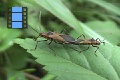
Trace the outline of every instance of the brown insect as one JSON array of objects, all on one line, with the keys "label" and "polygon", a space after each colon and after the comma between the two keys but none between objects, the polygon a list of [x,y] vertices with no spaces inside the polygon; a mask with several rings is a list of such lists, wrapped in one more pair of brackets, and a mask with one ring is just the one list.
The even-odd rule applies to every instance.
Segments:
[{"label": "brown insect", "polygon": [[[93,39],[85,39],[85,37],[83,34],[76,39],[75,39],[69,35],[69,34],[65,29],[63,30],[59,33],[55,32],[56,31],[52,32],[52,31],[40,33],[36,31],[36,30],[31,27],[31,28],[39,34],[37,38],[36,36],[35,42],[36,41],[38,37],[44,37],[45,39],[46,40],[38,41],[37,42],[35,48],[31,50],[35,50],[37,48],[38,42],[46,41],[50,40],[49,44],[48,45],[49,48],[54,51],[52,48],[51,49],[49,45],[54,41],[55,43],[62,44],[66,44],[81,45],[89,45],[87,49],[80,51],[79,51],[75,49],[73,49],[79,52],[85,51],[89,49],[90,45],[92,45],[92,46],[97,48],[95,52],[96,54],[96,51],[100,48],[96,45],[101,45],[99,44],[104,43],[106,42],[102,42],[98,37],[96,40],[92,38]],[[79,39],[82,35],[84,38],[84,39]],[[66,34],[62,34],[63,31],[67,33],[67,36]],[[41,13],[40,14],[41,16]]]},{"label": "brown insect", "polygon": [[[86,49],[79,52],[85,51],[89,49],[90,45],[92,45],[92,47],[96,47],[97,49],[95,50],[95,53],[96,53],[96,51],[100,48],[97,45],[99,45],[102,43],[105,45],[105,42],[103,42],[104,40],[102,41],[98,37],[97,39],[94,39],[95,38],[87,39],[85,38],[85,36],[82,34],[80,37],[83,36],[84,37],[84,39],[79,39],[78,38],[75,41],[70,42],[71,44],[74,44],[74,45],[88,45],[88,47]],[[95,55],[96,55],[96,54]]]},{"label": "brown insect", "polygon": [[[42,41],[46,41],[50,40],[50,43],[48,45],[49,48],[54,51],[52,48],[51,49],[49,45],[54,41],[55,43],[62,44],[67,44],[80,45],[78,46],[83,45],[88,45],[88,47],[84,50],[80,51],[76,49],[72,48],[73,49],[79,52],[85,51],[89,49],[90,45],[92,45],[92,47],[96,47],[97,48],[95,52],[96,54],[96,51],[100,48],[96,45],[100,45],[101,43],[105,44],[105,42],[102,42],[98,37],[96,40],[92,38],[90,39],[86,39],[84,35],[83,34],[76,39],[72,38],[74,37],[69,36],[69,34],[65,29],[63,30],[62,29],[61,33],[58,33],[54,31],[55,32],[49,31],[50,32],[41,33],[37,32],[37,31],[31,27],[34,31],[35,30],[39,35],[40,36],[36,37],[35,41],[36,41],[38,37],[43,37],[47,40],[42,40]],[[40,41],[37,41],[35,48],[31,50],[35,50],[37,48],[38,42],[42,42]],[[64,34],[62,34],[63,31],[64,31],[68,33],[68,35]],[[83,39],[79,39],[82,35],[84,38]]]},{"label": "brown insect", "polygon": [[[35,31],[39,34],[38,37],[36,37],[36,39],[34,39],[36,41],[38,37],[44,37],[45,38],[45,40],[37,41],[35,48],[31,50],[35,50],[37,48],[38,42],[47,41],[50,40],[50,43],[48,45],[49,48],[54,51],[52,48],[51,49],[49,45],[54,41],[55,43],[58,43],[58,44],[71,44],[71,42],[74,42],[76,40],[73,37],[69,36],[70,35],[62,34],[63,31],[65,31],[66,32],[66,30],[65,29],[60,32],[60,34],[54,31],[53,33],[52,31],[46,32],[45,33],[40,33],[36,31],[35,29],[32,28],[31,26],[32,29],[35,30]],[[75,49],[74,50],[79,51]],[[68,32],[67,32],[68,33]],[[71,47],[70,47],[71,48]],[[73,49],[73,48],[72,48]]]}]

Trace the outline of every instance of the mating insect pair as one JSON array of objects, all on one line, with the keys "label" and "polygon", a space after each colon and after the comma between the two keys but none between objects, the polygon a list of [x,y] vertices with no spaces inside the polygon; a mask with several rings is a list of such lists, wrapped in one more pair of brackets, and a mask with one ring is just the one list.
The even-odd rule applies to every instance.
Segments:
[{"label": "mating insect pair", "polygon": [[[92,38],[93,39],[85,39],[85,37],[83,34],[76,39],[75,39],[69,35],[69,34],[65,29],[63,30],[62,30],[60,34],[56,32],[51,32],[51,31],[44,33],[39,33],[39,35],[35,40],[36,41],[38,37],[40,37],[40,36],[45,38],[47,40],[42,40],[42,41],[46,41],[50,40],[50,43],[48,44],[49,46],[52,42],[53,40],[55,43],[62,44],[66,44],[81,45],[88,45],[88,46],[85,50],[79,51],[75,49],[73,49],[79,52],[85,51],[89,49],[90,45],[93,45],[91,46],[98,48],[96,49],[95,54],[96,52],[97,51],[99,47],[95,45],[101,45],[99,44],[104,43],[106,42],[102,42],[98,37],[96,40]],[[38,42],[42,42],[40,41],[37,41],[34,51],[37,47]],[[62,34],[63,31],[67,32],[68,35],[64,34]],[[79,39],[82,35],[84,38],[84,39]],[[38,33],[35,29],[34,30]],[[32,26],[31,28],[33,29]],[[51,50],[50,46],[49,47]],[[52,50],[54,51],[53,48]]]},{"label": "mating insect pair", "polygon": [[[65,29],[60,32],[60,35],[59,33],[50,31],[45,33],[41,33],[37,32],[36,30],[31,27],[31,28],[39,34],[40,35],[37,37],[36,37],[35,41],[36,41],[38,37],[40,37],[40,36],[43,37],[47,40],[42,40],[42,41],[46,41],[50,40],[50,43],[48,45],[49,48],[54,51],[52,48],[51,49],[49,45],[54,41],[55,43],[62,44],[66,44],[81,45],[89,45],[86,49],[81,51],[74,49],[75,50],[79,52],[85,51],[89,49],[90,45],[93,45],[91,46],[98,48],[96,49],[95,54],[96,52],[97,51],[99,47],[95,45],[101,45],[99,44],[104,43],[106,42],[102,42],[98,37],[96,40],[92,38],[93,39],[85,39],[85,37],[83,34],[76,39],[75,39],[69,35],[69,34]],[[35,48],[31,50],[35,50],[37,48],[38,42],[42,42],[40,41],[37,41]],[[79,39],[82,35],[84,38],[84,39]],[[38,19],[41,19],[41,11],[39,16],[40,18]],[[66,34],[68,35],[65,34],[61,34],[64,32],[68,33]]]}]

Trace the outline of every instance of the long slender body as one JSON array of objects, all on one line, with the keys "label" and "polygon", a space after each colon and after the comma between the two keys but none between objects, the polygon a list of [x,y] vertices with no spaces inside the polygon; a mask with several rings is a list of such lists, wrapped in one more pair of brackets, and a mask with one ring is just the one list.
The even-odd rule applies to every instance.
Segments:
[{"label": "long slender body", "polygon": [[[88,48],[87,48],[84,50],[83,50],[79,52],[85,51],[89,49],[90,45],[92,45],[92,46],[97,48],[95,52],[96,54],[96,52],[99,48],[99,47],[95,45],[100,45],[101,43],[105,43],[103,42],[98,38],[96,40],[92,38],[90,39],[84,39],[86,38],[82,39],[75,39],[72,37],[68,35],[56,33],[57,32],[49,32],[49,36],[48,33],[46,33],[42,34],[44,33],[40,34],[40,36],[48,39],[53,39],[51,40],[57,41],[62,44],[67,44],[80,45],[89,45]],[[46,37],[46,35],[47,35],[47,36]],[[98,40],[99,40],[99,41],[98,42]]]},{"label": "long slender body", "polygon": [[40,33],[39,36],[43,37],[49,40],[53,40],[58,42],[60,43],[67,44],[71,44],[69,43],[76,40],[72,37],[68,35],[62,34],[60,34],[56,32],[48,32],[46,33]]},{"label": "long slender body", "polygon": [[[97,50],[96,49],[95,54],[98,49],[99,47],[95,45],[100,45],[101,43],[105,43],[103,42],[98,38],[96,40],[92,38],[93,39],[85,39],[85,37],[83,34],[84,39],[78,39],[80,37],[81,37],[80,35],[77,39],[75,39],[74,38],[70,36],[65,34],[61,34],[63,31],[66,31],[64,30],[62,30],[60,34],[56,32],[48,31],[50,32],[43,33],[39,33],[39,35],[35,40],[37,40],[38,37],[40,37],[40,36],[45,38],[47,40],[42,40],[45,41],[50,40],[49,46],[52,42],[53,41],[56,43],[63,44],[67,44],[80,45],[89,45],[87,49],[80,51],[79,52],[85,51],[88,50],[90,45],[92,45],[92,46],[97,48]],[[35,48],[36,50],[38,42],[42,42],[41,41],[37,41]],[[77,51],[79,50],[73,49]],[[38,33],[37,30],[36,32]],[[51,49],[50,46],[49,48]]]},{"label": "long slender body", "polygon": [[[75,41],[71,41],[70,43],[76,45],[89,45],[86,49],[81,51],[81,52],[84,51],[88,50],[91,44],[92,46],[97,48],[95,52],[96,53],[96,51],[100,48],[96,45],[100,45],[101,43],[105,44],[105,42],[102,42],[98,37],[96,40],[92,38],[91,39],[87,39],[83,38],[85,39],[76,39]],[[96,54],[94,55],[98,56]],[[98,40],[99,40],[99,41],[98,42]]]},{"label": "long slender body", "polygon": [[[62,44],[71,44],[72,40],[74,43],[75,39],[74,38],[68,35],[64,34],[60,34],[56,32],[54,32],[48,31],[50,32],[43,33],[39,33],[39,35],[35,40],[36,41],[38,37],[40,37],[40,36],[45,38],[47,40],[42,40],[45,41],[50,40],[49,46],[52,42],[53,40],[55,43]],[[41,41],[37,41],[34,51],[37,47],[38,42],[42,42]],[[51,49],[50,46],[49,48]],[[53,48],[52,50],[54,51]],[[62,30],[61,32],[63,32]],[[33,49],[32,48],[32,50],[33,50]],[[74,50],[75,50],[75,49],[74,48]],[[76,49],[76,51],[77,51],[77,50]]]}]

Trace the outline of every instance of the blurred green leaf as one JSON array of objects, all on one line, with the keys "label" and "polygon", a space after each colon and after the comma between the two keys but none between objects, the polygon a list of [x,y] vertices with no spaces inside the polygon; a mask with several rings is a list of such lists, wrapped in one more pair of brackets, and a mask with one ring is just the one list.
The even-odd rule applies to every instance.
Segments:
[{"label": "blurred green leaf", "polygon": [[8,29],[6,25],[7,25],[5,20],[1,18],[0,21],[1,22],[0,25],[1,26],[0,29],[0,51],[4,51],[9,48],[9,47],[13,45],[13,41],[12,40],[16,38],[17,37],[18,37],[22,34],[21,31],[13,29]]},{"label": "blurred green leaf", "polygon": [[[120,59],[119,61],[120,58],[119,58],[115,59],[117,58],[114,59],[114,63],[111,61],[110,61],[112,58],[112,61],[115,56],[117,57],[120,53],[120,48],[116,46],[115,46],[111,43],[108,41],[107,42],[107,38],[105,38],[105,44],[106,42],[105,46],[103,46],[101,45],[99,49],[99,51],[104,57],[105,58],[107,59],[110,64],[114,66],[116,64],[116,67],[114,67],[115,70],[119,77],[120,75],[120,70],[118,68],[120,65],[120,64],[117,64],[118,63],[120,62]],[[90,37],[94,38],[98,38],[102,40],[104,39],[102,36],[98,35],[99,34],[94,31],[90,29],[90,28],[83,24],[83,29],[86,31],[84,32],[90,36]],[[114,80],[114,78],[110,78],[110,80]],[[115,53],[114,51],[119,51]],[[89,58],[88,56],[87,60]],[[86,53],[88,52],[87,50]],[[107,65],[106,67],[108,67]],[[102,46],[102,47],[101,48],[101,46]],[[97,54],[98,54],[98,53],[97,52]],[[94,58],[94,60],[95,60],[95,59]],[[103,64],[102,63],[102,65],[103,65]],[[105,69],[105,66],[104,67]],[[109,67],[110,67],[110,66],[109,65]],[[109,77],[110,77],[110,76],[109,75]]]},{"label": "blurred green leaf", "polygon": [[43,80],[54,80],[55,78],[55,76],[51,74],[48,74],[41,79]]},{"label": "blurred green leaf", "polygon": [[9,68],[7,68],[7,80],[27,80],[25,77],[23,72],[14,70]]},{"label": "blurred green leaf", "polygon": [[25,67],[28,62],[29,57],[28,59],[29,56],[27,52],[23,49],[20,49],[22,48],[18,46],[14,46],[12,47],[7,51],[8,53],[7,54],[8,60],[7,61],[9,66],[14,69],[20,69]]},{"label": "blurred green leaf", "polygon": [[[21,4],[21,6],[24,6],[28,8],[28,23],[29,25],[28,25],[28,29],[25,29],[26,32],[27,32],[27,34],[36,36],[37,35],[36,32],[29,27],[32,27],[39,32],[45,31],[44,26],[41,25],[41,23],[40,23],[41,21],[39,20],[40,17],[39,17],[39,15],[38,15],[40,11],[42,11],[42,14],[45,13],[45,10],[37,4],[36,3],[34,0],[29,1],[29,0],[16,0],[18,3]],[[40,26],[40,29],[39,29]],[[41,30],[40,30],[41,29]]]},{"label": "blurred green leaf", "polygon": [[119,8],[111,3],[107,2],[104,0],[86,0],[88,1],[96,4],[100,6],[113,13],[116,15],[120,16],[120,8]]},{"label": "blurred green leaf", "polygon": [[[66,2],[62,0],[37,0],[29,1],[21,0],[17,0],[14,2],[10,1],[13,3],[17,2],[20,3],[15,5],[18,6],[27,6],[28,8],[28,15],[29,19],[28,22],[30,27],[31,25],[34,29],[39,30],[39,23],[40,25],[41,31],[37,31],[40,32],[45,31],[44,28],[48,28],[50,29],[52,28],[59,32],[60,31],[56,29],[62,29],[66,26],[64,24],[62,25],[56,22],[53,18],[48,20],[49,19],[44,18],[43,22],[46,27],[42,26],[40,23],[38,15],[39,11],[40,10],[44,16],[42,17],[48,17],[48,18],[52,15],[47,12],[47,11],[51,12],[53,14],[71,27],[75,29],[75,32],[74,30],[70,30],[68,31],[73,33],[72,37],[77,37],[81,34],[84,34],[88,36],[87,40],[88,39],[93,38],[99,38],[101,41],[105,39],[105,46],[103,45],[98,45],[99,49],[96,54],[97,58],[93,52],[97,49],[95,48],[90,47],[89,50],[79,53],[72,49],[68,47],[70,47],[74,48],[78,50],[86,49],[87,47],[88,46],[80,45],[80,49],[78,46],[72,45],[61,45],[53,43],[50,46],[55,52],[50,49],[49,50],[48,43],[50,42],[42,42],[38,43],[38,47],[35,51],[31,51],[30,49],[34,49],[36,44],[36,42],[31,39],[28,38],[24,39],[16,39],[15,38],[20,36],[22,31],[6,29],[6,21],[4,20],[0,20],[1,21],[0,26],[0,51],[5,51],[13,44],[12,40],[15,39],[15,42],[25,49],[35,57],[37,62],[45,66],[44,69],[48,71],[48,74],[53,74],[51,75],[47,75],[42,79],[47,80],[45,79],[51,80],[56,76],[55,80],[120,80],[120,58],[119,56],[120,52],[120,48],[116,46],[112,45],[115,44],[119,41],[119,32],[120,32],[115,23],[117,22],[119,26],[119,21],[120,9],[111,3],[107,2],[104,0],[88,0],[86,1],[92,2],[104,8],[101,9],[93,8],[93,7],[97,5],[94,5],[90,3],[85,4],[83,0],[78,0],[81,1],[81,2],[66,0]],[[24,51],[17,47],[14,49],[12,46],[10,49],[9,57],[12,63],[12,68],[19,68],[19,69],[25,66],[26,60],[28,57]],[[19,79],[22,80],[26,80],[23,73],[22,72],[9,69],[7,73],[8,75],[8,80],[15,80]],[[69,9],[72,11],[76,11],[80,10],[85,12],[85,8],[89,10],[86,10],[87,14],[83,13],[81,16],[81,12],[77,13],[77,18],[78,18],[82,21],[86,22],[87,21],[91,21],[86,23],[89,26],[87,26],[81,22],[78,22],[78,21],[70,11]],[[98,21],[94,21],[99,19],[106,20],[111,20],[109,16],[114,17],[118,20],[116,21],[112,20],[112,21],[103,21],[105,22]],[[28,34],[37,35],[30,31],[34,31],[28,29],[28,30]],[[113,40],[109,40],[109,36],[108,32],[113,33],[110,37]],[[108,31],[107,33],[98,33],[101,31],[105,32],[104,31],[104,29]],[[107,16],[106,15],[106,11],[105,10],[107,10],[108,14],[112,14]],[[51,23],[49,20],[53,20],[55,22]],[[104,9],[105,12],[101,13],[102,9]],[[119,0],[115,1],[119,3]],[[89,13],[90,10],[93,13]],[[68,9],[66,6],[70,8]]]},{"label": "blurred green leaf", "polygon": [[59,0],[35,0],[35,2],[42,6],[44,8],[49,11],[57,17],[66,23],[77,31],[77,32],[82,33],[83,33],[83,31],[80,24],[79,25],[78,21],[66,6]]},{"label": "blurred green leaf", "polygon": [[[113,59],[119,54],[120,54],[120,50],[119,47],[115,46],[106,39],[105,42],[106,43],[104,47],[104,45],[99,45],[99,49],[96,53],[97,57],[95,56],[94,51],[97,49],[95,48],[88,48],[90,49],[84,52],[81,52],[85,54],[81,54],[74,50],[68,47],[72,47],[80,50],[78,46],[72,45],[66,45],[62,46],[58,44],[54,44],[50,45],[51,48],[55,50],[55,52],[54,52],[48,48],[48,42],[42,42],[38,43],[38,46],[36,50],[35,51],[31,51],[30,49],[34,49],[36,44],[36,42],[31,39],[25,38],[27,39],[15,39],[15,43],[20,44],[20,46],[27,50],[30,53],[35,57],[37,58],[37,62],[43,65],[45,65],[44,69],[46,69],[50,73],[55,75],[56,76],[57,76],[56,80],[81,80],[79,79],[86,80],[119,80],[120,73],[119,68],[120,64],[117,63],[120,63],[120,59],[118,56],[117,59]],[[79,34],[81,33],[80,31],[83,27],[84,32],[90,37],[95,38],[99,38],[103,41],[104,37],[99,35],[99,34],[92,30],[87,26],[81,22],[80,21],[78,25],[78,22],[71,13],[60,1],[56,0],[55,1],[51,0],[43,0],[45,1],[39,0],[40,1],[34,0],[44,8],[49,11],[72,27],[74,26],[74,28]],[[83,47],[82,45],[81,49],[85,49],[87,47]],[[80,30],[79,26],[79,24],[82,28]],[[83,34],[83,31],[82,32]]]},{"label": "blurred green leaf", "polygon": [[116,45],[117,45],[117,44],[119,41],[120,35],[120,31],[117,25],[118,24],[116,24],[112,21],[90,21],[86,23],[88,26],[99,34],[106,38],[107,40]]},{"label": "blurred green leaf", "polygon": [[[119,67],[120,65],[115,63],[119,63],[118,62],[120,58],[117,58],[116,61],[112,58],[120,53],[116,52],[116,55],[114,51],[115,50],[116,50],[120,52],[120,49],[115,47],[112,45],[106,44],[105,46],[101,45],[99,51],[97,51],[97,57],[93,54],[95,49],[94,48],[90,48],[90,49],[84,52],[83,51],[84,55],[80,54],[76,51],[73,50],[66,46],[67,47],[57,46],[60,44],[54,44],[50,46],[55,50],[55,53],[49,51],[50,50],[47,46],[46,41],[45,43],[43,42],[39,43],[37,49],[34,51],[29,50],[32,49],[35,47],[35,42],[31,39],[24,39],[26,40],[21,39],[17,39],[14,41],[18,44],[20,44],[20,46],[26,49],[28,49],[28,52],[32,54],[33,56],[37,58],[37,62],[43,65],[45,65],[44,69],[45,69],[51,73],[57,76],[58,76],[58,80],[62,78],[64,80],[64,79],[81,80],[79,79],[89,80],[87,79],[91,80],[95,79],[100,80],[119,80],[118,73],[119,75]],[[55,54],[57,55],[55,57],[54,53]],[[115,54],[114,55],[114,56],[111,55]],[[97,34],[96,32],[95,34]],[[112,62],[116,62],[114,63]],[[73,76],[74,74],[74,78]],[[109,61],[110,60],[112,61]],[[103,77],[100,77],[101,76]]]},{"label": "blurred green leaf", "polygon": [[[34,51],[30,51],[31,48],[32,50],[35,46],[35,42],[31,39],[15,39],[15,42],[19,44],[21,45],[19,46],[26,48],[24,49],[28,49],[28,52],[32,54],[33,56],[37,58],[37,62],[43,65],[47,65],[43,68],[49,71],[49,73],[51,73],[55,75],[60,77],[61,78],[76,80],[84,79],[85,80],[92,79],[90,80],[94,79],[101,80],[105,80],[107,79],[103,78],[102,77],[97,75],[96,73],[92,72],[91,73],[91,69],[88,63],[90,62],[88,61],[89,62],[85,62],[87,61],[85,57],[84,58],[83,54],[79,54],[79,53],[68,48],[69,49],[65,49],[68,47],[64,48],[61,47],[63,46],[58,46],[58,44],[54,45],[55,47],[53,49],[58,52],[55,52],[56,56],[55,57],[54,53],[50,53],[49,48],[44,46],[48,46],[47,45],[47,44],[45,45],[45,43],[41,43],[39,44],[37,49]],[[105,60],[101,55],[100,58],[95,56],[95,55],[91,53],[91,57],[90,55],[88,56],[93,58],[94,59],[98,59],[96,61],[100,63],[101,62],[105,62],[103,61]],[[115,71],[111,68],[110,69],[109,71],[111,75],[112,73],[113,75],[113,71],[111,74],[111,70]],[[105,63],[104,65],[108,66],[110,64],[106,62]],[[97,64],[93,64],[96,66],[94,67],[98,66]],[[102,64],[100,68],[102,68],[103,64]],[[73,76],[74,74],[74,78]],[[99,65],[100,66],[100,64]]]}]

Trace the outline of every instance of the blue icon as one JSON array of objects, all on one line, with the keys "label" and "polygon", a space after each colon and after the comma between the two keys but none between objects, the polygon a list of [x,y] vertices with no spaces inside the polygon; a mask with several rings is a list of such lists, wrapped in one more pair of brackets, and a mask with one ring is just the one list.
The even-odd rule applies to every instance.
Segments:
[{"label": "blue icon", "polygon": [[10,7],[8,8],[7,21],[7,27],[10,28],[27,28],[28,26],[28,25],[27,21],[28,23],[27,18],[27,7]]},{"label": "blue icon", "polygon": [[22,13],[12,13],[12,21],[22,21]]},{"label": "blue icon", "polygon": [[22,12],[22,7],[12,7],[12,12]]},{"label": "blue icon", "polygon": [[12,22],[12,28],[22,28],[22,22]]}]

